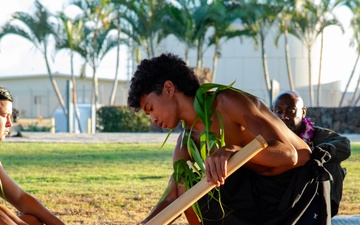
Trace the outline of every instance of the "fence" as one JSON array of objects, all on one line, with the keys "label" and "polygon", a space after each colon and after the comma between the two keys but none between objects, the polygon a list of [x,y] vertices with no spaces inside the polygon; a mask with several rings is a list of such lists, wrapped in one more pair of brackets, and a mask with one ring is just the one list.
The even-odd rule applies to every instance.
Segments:
[{"label": "fence", "polygon": [[15,124],[14,123],[14,127],[18,127],[19,131],[41,132],[48,132],[55,133],[55,119],[53,118],[44,118],[40,117],[38,118],[19,118]]}]

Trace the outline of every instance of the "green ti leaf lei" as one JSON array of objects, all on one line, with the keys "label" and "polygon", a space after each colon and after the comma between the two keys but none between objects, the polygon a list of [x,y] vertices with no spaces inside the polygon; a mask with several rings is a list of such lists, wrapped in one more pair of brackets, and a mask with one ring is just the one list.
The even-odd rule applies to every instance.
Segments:
[{"label": "green ti leaf lei", "polygon": [[[179,160],[174,163],[174,170],[173,179],[180,185],[184,185],[187,191],[198,182],[205,177],[205,169],[204,162],[207,156],[209,156],[212,149],[216,149],[225,146],[225,137],[223,121],[220,113],[212,108],[215,99],[218,92],[229,89],[234,90],[249,95],[251,94],[232,87],[235,82],[234,82],[229,85],[225,85],[210,83],[202,84],[196,92],[194,103],[194,107],[197,113],[197,117],[189,130],[183,133],[183,144],[186,144],[189,154],[193,160],[193,162],[183,160]],[[199,148],[191,137],[194,124],[200,119],[203,123],[206,129],[200,133],[200,139]],[[220,137],[217,137],[216,132],[209,132],[212,124],[211,118],[215,112],[219,118],[220,130]],[[197,202],[192,206],[200,221],[203,221],[200,209]],[[222,208],[220,192],[217,187],[208,193],[210,196],[214,198],[213,191],[218,191],[219,197],[215,200],[219,202],[220,207]]]}]

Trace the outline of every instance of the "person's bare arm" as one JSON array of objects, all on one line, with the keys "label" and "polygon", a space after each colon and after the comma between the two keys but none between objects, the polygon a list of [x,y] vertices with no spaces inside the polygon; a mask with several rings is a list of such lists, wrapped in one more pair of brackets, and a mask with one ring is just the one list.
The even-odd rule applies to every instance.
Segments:
[{"label": "person's bare arm", "polygon": [[[263,175],[276,175],[296,166],[304,164],[309,158],[310,151],[307,145],[287,128],[285,124],[274,115],[258,100],[253,98],[248,97],[240,93],[226,91],[226,93],[219,93],[217,101],[216,109],[219,110],[227,124],[232,123],[238,126],[242,126],[244,130],[243,134],[239,134],[238,140],[246,140],[246,143],[234,145],[236,137],[233,136],[237,134],[228,134],[228,137],[232,135],[229,142],[229,138],[226,138],[227,145],[215,151],[207,158],[205,163],[208,182],[218,185],[223,184],[227,174],[227,161],[235,152],[241,150],[241,147],[248,143],[257,136],[260,135],[267,141],[268,147],[263,150],[251,159],[245,166]],[[225,135],[229,132],[235,133],[232,130],[226,130],[225,126]],[[240,135],[246,135],[246,137],[240,137]]]},{"label": "person's bare arm", "polygon": [[43,223],[49,225],[64,225],[65,223],[63,222],[52,213],[41,203],[35,198],[27,193],[16,184],[7,174],[3,168],[2,164],[0,162],[0,176],[5,196],[6,201],[7,201],[17,209],[21,214],[33,216]]},{"label": "person's bare arm", "polygon": [[167,190],[167,193],[162,200],[155,205],[155,206],[146,218],[139,223],[138,224],[138,225],[142,225],[147,223],[149,221],[165,208],[175,200],[176,200],[178,196],[177,193],[177,185],[176,183],[171,176],[169,180],[168,186],[169,190]]},{"label": "person's bare arm", "polygon": [[5,225],[28,225],[28,223],[27,223],[21,219],[13,212],[5,206],[4,205],[0,205],[0,224]]},{"label": "person's bare arm", "polygon": [[[169,205],[174,201],[182,194],[186,191],[185,187],[177,184],[172,175],[171,174],[168,184],[167,189],[168,187],[167,193],[161,201],[156,205],[155,206],[146,218],[137,225],[142,225],[147,223],[149,221]],[[182,135],[179,135],[176,146],[174,150],[173,159],[173,163],[177,162],[180,159],[188,160],[190,158],[187,152],[186,147],[181,145],[182,137]],[[190,206],[190,210],[189,208],[186,213],[191,214],[194,212]],[[192,219],[188,217],[188,221],[189,219],[191,220]],[[189,224],[193,224],[195,223],[191,223]]]},{"label": "person's bare arm", "polygon": [[237,93],[225,94],[224,98],[220,101],[225,109],[231,107],[231,110],[227,110],[227,115],[237,123],[243,126],[247,132],[251,137],[250,139],[254,138],[258,135],[260,135],[265,139],[268,144],[268,147],[255,156],[251,161],[252,162],[260,165],[272,167],[285,166],[293,166],[297,164],[299,159],[298,156],[298,151],[303,149],[310,153],[309,146],[295,134],[278,118],[262,103],[259,100],[252,97],[248,97],[243,94]]}]

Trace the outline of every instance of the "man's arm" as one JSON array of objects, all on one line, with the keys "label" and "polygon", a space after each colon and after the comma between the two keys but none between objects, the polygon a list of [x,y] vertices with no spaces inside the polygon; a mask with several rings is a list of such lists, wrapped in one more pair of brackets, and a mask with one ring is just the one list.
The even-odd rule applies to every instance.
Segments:
[{"label": "man's arm", "polygon": [[173,178],[171,176],[167,187],[164,192],[168,192],[166,194],[161,201],[158,202],[153,209],[145,219],[138,224],[138,225],[142,225],[147,223],[149,221],[160,212],[170,204],[177,199],[178,195],[177,194],[177,185]]},{"label": "man's arm", "polygon": [[7,174],[0,163],[0,177],[5,196],[2,196],[11,204],[22,214],[27,214],[35,217],[39,220],[45,224],[60,225],[64,225],[64,223],[52,213],[41,203],[35,198],[20,188]]},{"label": "man's arm", "polygon": [[350,140],[344,136],[339,135],[339,134],[334,131],[327,129],[315,126],[314,128],[313,145],[321,148],[327,151],[331,154],[331,158],[329,162],[337,162],[339,163],[345,160],[349,157],[351,153]]},{"label": "man's arm", "polygon": [[[249,97],[239,93],[235,94],[227,94],[219,101],[222,105],[223,113],[241,126],[245,127],[245,132],[252,137],[247,140],[250,141],[258,135],[260,135],[265,139],[269,146],[258,154],[250,161],[259,165],[270,167],[294,166],[303,165],[310,157],[310,150],[306,143],[298,137],[278,118],[260,101],[253,97]],[[299,157],[299,152],[304,152],[304,159]]]},{"label": "man's arm", "polygon": [[[166,193],[162,200],[158,202],[158,203],[144,220],[137,225],[142,225],[147,223],[149,221],[174,201],[181,195],[185,193],[186,189],[184,185],[179,185],[174,179],[172,175],[171,175],[169,180],[168,185],[164,193]],[[180,134],[177,140],[177,143],[174,150],[173,159],[173,164],[182,158],[186,161],[190,159],[186,146],[182,146],[182,134]],[[185,214],[190,225],[191,224],[200,224],[195,213],[191,207],[185,211]]]}]

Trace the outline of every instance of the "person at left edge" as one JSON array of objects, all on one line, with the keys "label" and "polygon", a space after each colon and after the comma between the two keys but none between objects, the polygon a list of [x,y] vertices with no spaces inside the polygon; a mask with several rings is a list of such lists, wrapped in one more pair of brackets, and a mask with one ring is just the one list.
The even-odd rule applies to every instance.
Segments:
[{"label": "person at left edge", "polygon": [[[13,206],[19,211],[18,215],[13,212],[4,205],[0,204],[0,224],[3,225],[62,225],[66,224],[62,221],[33,196],[26,192],[9,177],[0,161],[0,179],[2,186],[2,191],[0,194],[1,197]],[[0,87],[0,141],[3,141],[9,133],[12,126],[13,126],[12,119],[12,105],[13,99],[9,91],[3,87]]]}]

